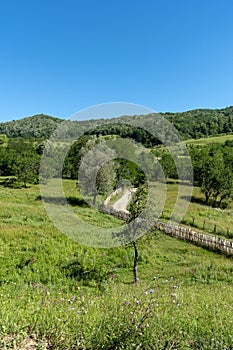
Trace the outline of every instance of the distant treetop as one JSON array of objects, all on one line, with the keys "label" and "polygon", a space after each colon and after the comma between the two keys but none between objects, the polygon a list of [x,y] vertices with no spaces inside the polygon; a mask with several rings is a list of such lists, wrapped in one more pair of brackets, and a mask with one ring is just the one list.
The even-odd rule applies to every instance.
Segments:
[{"label": "distant treetop", "polygon": [[[226,134],[233,133],[233,106],[222,109],[198,109],[185,112],[175,113],[161,113],[161,115],[167,119],[173,124],[184,139],[195,138],[193,139],[221,134]],[[53,132],[64,119],[57,118],[42,114],[8,122],[0,123],[0,134],[3,134],[11,138],[29,138],[46,139],[50,137]],[[114,118],[114,124],[111,125],[111,119],[107,121],[109,125],[105,125],[96,129],[93,121],[75,122],[74,128],[85,129],[90,129],[90,133],[106,135],[109,134],[116,134],[122,137],[134,137],[138,142],[142,142],[149,147],[154,145],[158,142],[142,130],[137,130],[133,127],[126,127],[122,124],[117,126],[116,121],[117,118]],[[119,118],[127,124],[130,119],[141,118],[141,124],[143,128],[143,116],[124,116]],[[148,131],[149,123],[152,126],[157,115],[152,113],[146,121]]]},{"label": "distant treetop", "polygon": [[11,138],[20,138],[18,137],[27,138],[48,138],[51,134],[63,120],[59,118],[57,118],[42,114],[41,114],[21,119],[8,122],[0,123],[0,134],[4,134]]}]

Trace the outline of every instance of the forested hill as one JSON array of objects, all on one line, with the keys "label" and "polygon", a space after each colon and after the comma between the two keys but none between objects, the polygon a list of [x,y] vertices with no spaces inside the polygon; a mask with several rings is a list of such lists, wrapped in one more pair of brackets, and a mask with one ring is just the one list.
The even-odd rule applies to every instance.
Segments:
[{"label": "forested hill", "polygon": [[[200,109],[178,113],[160,113],[166,118],[173,123],[184,139],[194,138],[198,138],[226,133],[233,133],[233,106],[222,109]],[[0,123],[0,134],[4,134],[9,137],[36,138],[48,138],[56,128],[63,120],[63,119],[53,117],[41,114],[38,115],[8,122]],[[116,131],[121,136],[125,136],[126,130],[123,125],[119,125]],[[102,134],[108,133],[110,129],[110,125],[99,128],[98,132]],[[149,120],[147,117],[147,128],[148,126],[148,119],[152,126],[153,122],[156,117],[156,114],[151,114]],[[75,123],[75,127],[81,127],[86,126],[90,123],[88,121],[82,122],[82,126],[77,122]],[[136,117],[121,117],[121,121],[125,119],[126,124],[129,119]],[[128,130],[129,136],[132,134],[132,130]],[[143,124],[143,116],[142,118],[142,126]],[[108,124],[112,121],[108,120]]]},{"label": "forested hill", "polygon": [[57,118],[42,114],[28,117],[22,119],[10,121],[11,122],[0,123],[0,134],[4,134],[12,138],[20,137],[28,139],[29,138],[49,138],[51,134],[63,120],[59,118]]},{"label": "forested hill", "polygon": [[209,136],[213,136],[218,134],[229,133],[233,133],[233,106],[222,109],[200,109],[179,113],[166,113],[162,115],[171,121],[180,133],[185,139],[194,138],[199,138]]}]

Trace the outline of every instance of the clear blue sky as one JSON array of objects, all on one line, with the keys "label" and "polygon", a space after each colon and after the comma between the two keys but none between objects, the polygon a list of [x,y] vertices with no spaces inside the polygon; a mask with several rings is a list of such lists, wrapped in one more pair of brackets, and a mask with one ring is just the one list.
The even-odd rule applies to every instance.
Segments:
[{"label": "clear blue sky", "polygon": [[0,6],[0,121],[10,120],[41,113],[67,118],[79,110],[99,103],[119,101],[141,104],[158,111],[182,111],[197,108],[219,108],[233,105],[233,0],[227,0],[135,0],[19,0],[2,0]]}]

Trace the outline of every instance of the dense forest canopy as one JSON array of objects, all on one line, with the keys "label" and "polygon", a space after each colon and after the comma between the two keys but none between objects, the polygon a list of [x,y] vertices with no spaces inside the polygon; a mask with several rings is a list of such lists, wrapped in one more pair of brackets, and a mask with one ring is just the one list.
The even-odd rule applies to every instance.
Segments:
[{"label": "dense forest canopy", "polygon": [[[206,137],[226,133],[233,133],[233,106],[222,109],[200,109],[179,113],[162,113],[160,114],[172,123],[184,139]],[[65,120],[41,114],[38,115],[8,122],[0,123],[0,134],[4,134],[8,137],[13,138],[17,137],[28,138],[35,138],[44,139],[49,138],[58,125]],[[150,135],[144,135],[142,130],[137,132],[132,126],[127,128],[122,125],[117,127],[113,131],[113,125],[112,127],[111,134],[115,133],[123,137],[132,137],[136,132],[136,136],[145,138],[144,142],[151,146],[157,143]],[[93,129],[93,121],[75,121],[73,131],[75,136],[75,129],[84,130]],[[130,120],[140,119],[142,128],[145,122],[143,116],[125,116],[118,118],[121,123],[125,121],[126,125]],[[146,120],[147,125],[145,125],[148,129],[155,123],[156,114],[151,113]],[[106,134],[106,127],[101,127],[98,133]],[[96,121],[96,125],[101,124],[101,120]],[[109,119],[107,123],[111,124],[111,119]],[[115,124],[117,119],[112,119]]]},{"label": "dense forest canopy", "polygon": [[219,134],[232,133],[233,131],[233,106],[223,109],[199,109],[185,112],[181,113],[165,113],[164,115],[168,120],[172,122],[177,129],[185,139],[194,138],[198,138],[210,136],[214,136]]},{"label": "dense forest canopy", "polygon": [[57,118],[42,114],[41,114],[30,117],[27,117],[22,119],[10,121],[11,122],[0,123],[0,134],[4,134],[11,138],[19,138],[19,137],[28,139],[29,138],[42,138],[44,139],[49,138],[52,133],[63,120],[59,118]]}]

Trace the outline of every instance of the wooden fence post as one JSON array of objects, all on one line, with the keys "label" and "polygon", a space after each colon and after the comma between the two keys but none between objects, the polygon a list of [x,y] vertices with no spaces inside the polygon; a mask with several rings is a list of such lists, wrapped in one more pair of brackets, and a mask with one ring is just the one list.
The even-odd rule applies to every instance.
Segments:
[{"label": "wooden fence post", "polygon": [[203,224],[203,230],[205,230],[205,223],[206,223],[204,219]]}]

